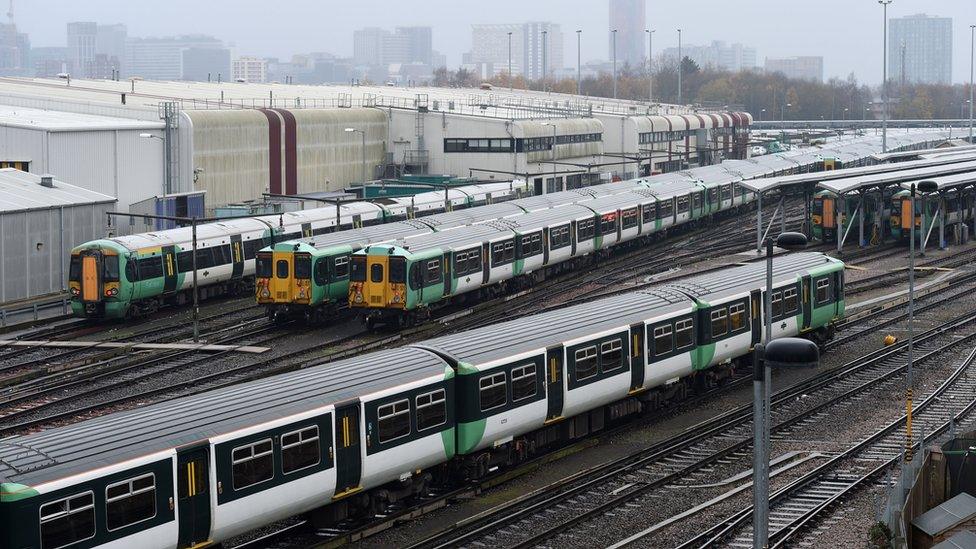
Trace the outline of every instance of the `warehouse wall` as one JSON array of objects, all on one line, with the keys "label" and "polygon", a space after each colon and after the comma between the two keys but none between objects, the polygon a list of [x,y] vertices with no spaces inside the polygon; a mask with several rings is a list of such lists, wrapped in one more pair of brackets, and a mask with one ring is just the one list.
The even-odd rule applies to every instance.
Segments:
[{"label": "warehouse wall", "polygon": [[384,162],[388,129],[387,117],[381,110],[375,109],[319,109],[292,110],[297,126],[298,193],[318,191],[338,191],[352,183],[362,181],[362,135],[355,132],[345,132],[344,128],[353,128],[366,131],[366,173],[368,179],[374,179],[374,168]]},{"label": "warehouse wall", "polygon": [[5,213],[0,211],[0,303],[58,292],[66,287],[68,263],[71,249],[79,244],[104,237],[106,212],[115,210],[115,205],[110,203],[70,206],[62,208],[41,209]]},{"label": "warehouse wall", "polygon": [[180,120],[190,122],[181,126],[181,148],[188,152],[181,157],[191,161],[183,166],[181,178],[185,181],[192,181],[194,169],[201,170],[194,187],[198,190],[205,190],[207,207],[257,198],[264,192],[269,192],[269,132],[267,117],[258,110],[202,110],[198,111],[184,111],[185,117]]}]

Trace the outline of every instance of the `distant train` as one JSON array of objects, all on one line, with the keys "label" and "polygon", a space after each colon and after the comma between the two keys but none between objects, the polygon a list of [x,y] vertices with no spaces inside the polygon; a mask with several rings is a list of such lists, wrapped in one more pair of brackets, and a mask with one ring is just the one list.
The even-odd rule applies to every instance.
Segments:
[{"label": "distant train", "polygon": [[[209,546],[284,518],[305,512],[315,526],[333,525],[348,517],[369,515],[457,478],[479,478],[498,467],[514,465],[559,445],[598,431],[625,417],[652,412],[661,405],[729,377],[734,366],[747,363],[752,346],[764,340],[762,303],[766,265],[753,263],[643,290],[242,384],[0,440],[0,546],[12,548],[188,548]],[[844,315],[844,263],[821,254],[803,253],[775,257],[771,302],[773,337],[801,335],[820,340],[830,337],[834,322]]]}]

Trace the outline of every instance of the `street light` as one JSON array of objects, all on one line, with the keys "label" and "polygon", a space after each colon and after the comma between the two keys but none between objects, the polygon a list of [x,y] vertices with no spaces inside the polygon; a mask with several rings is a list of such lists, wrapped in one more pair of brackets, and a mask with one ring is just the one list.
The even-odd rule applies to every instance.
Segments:
[{"label": "street light", "polygon": [[807,243],[807,238],[803,233],[783,232],[776,239],[766,238],[766,282],[763,309],[765,324],[765,349],[762,344],[756,346],[754,353],[754,509],[754,548],[764,548],[768,537],[768,493],[770,422],[771,368],[785,366],[816,365],[819,361],[819,348],[808,340],[793,338],[772,339],[772,316],[771,301],[773,277],[773,254],[774,246],[787,250],[803,249]]},{"label": "street light", "polygon": [[969,122],[969,144],[973,143],[973,127],[974,90],[974,57],[976,57],[976,25],[970,25],[971,33],[971,70],[970,79]]},{"label": "street light", "polygon": [[648,51],[648,62],[647,66],[648,74],[648,102],[649,104],[653,103],[653,77],[652,73],[653,67],[653,33],[657,31],[653,29],[645,29],[645,31],[648,35],[649,42]]},{"label": "street light", "polygon": [[679,27],[677,30],[678,34],[678,78],[677,103],[680,105],[682,102],[682,74],[683,70],[682,41],[682,31]]},{"label": "street light", "polygon": [[910,236],[909,275],[908,339],[907,383],[906,392],[906,439],[905,458],[906,462],[912,461],[912,427],[913,375],[914,353],[913,345],[914,333],[913,327],[914,319],[914,285],[915,263],[915,200],[917,191],[927,194],[938,191],[938,184],[931,180],[922,180],[918,184],[912,183],[910,187],[910,205],[911,213]]},{"label": "street light", "polygon": [[138,137],[145,139],[157,139],[163,142],[164,150],[164,194],[169,196],[173,191],[172,172],[169,157],[169,148],[165,138],[151,133],[140,133]]},{"label": "street light", "polygon": [[356,133],[360,133],[362,137],[362,180],[364,188],[366,184],[366,135],[364,130],[349,127],[344,129],[345,132],[350,133],[354,132]]},{"label": "street light", "polygon": [[762,122],[763,120],[763,115],[765,114],[766,110],[764,107],[760,112],[760,117],[759,121]]},{"label": "street light", "polygon": [[882,95],[884,104],[883,111],[882,138],[882,153],[887,152],[887,129],[888,107],[887,57],[887,7],[894,0],[877,0],[883,7],[884,20],[883,43],[883,74]]},{"label": "street light", "polygon": [[613,98],[617,100],[617,66],[616,43],[617,29],[612,29],[612,63],[613,85]]},{"label": "street light", "polygon": [[578,74],[577,79],[577,95],[582,95],[581,90],[581,38],[582,30],[576,30],[578,46],[577,65],[577,70]]},{"label": "street light", "polygon": [[513,85],[512,62],[512,32],[508,32],[508,75],[510,86],[510,94],[513,90]]},{"label": "street light", "polygon": [[[551,150],[552,166],[551,165],[552,172],[552,176],[553,184],[555,184],[556,178],[556,139],[557,125],[553,122],[545,122],[541,125],[546,126],[551,126],[553,129],[553,137]],[[544,194],[547,194],[547,189],[544,188]]]},{"label": "street light", "polygon": [[781,108],[781,120],[785,121],[785,113],[787,108],[792,108],[792,104],[790,103],[785,103]]},{"label": "street light", "polygon": [[542,91],[546,92],[547,66],[547,45],[548,31],[543,29],[542,33]]}]

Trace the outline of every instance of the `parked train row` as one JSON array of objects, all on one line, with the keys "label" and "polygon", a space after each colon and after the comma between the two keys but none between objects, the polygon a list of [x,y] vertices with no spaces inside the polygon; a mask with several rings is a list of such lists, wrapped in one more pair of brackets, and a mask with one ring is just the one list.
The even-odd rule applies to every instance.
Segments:
[{"label": "parked train row", "polygon": [[[729,160],[720,164],[624,182],[522,199],[510,208],[497,208],[495,203],[513,199],[529,191],[525,183],[495,183],[455,189],[427,193],[411,197],[356,203],[278,215],[223,221],[198,225],[199,238],[197,256],[198,284],[203,297],[228,291],[248,291],[253,283],[257,251],[274,246],[266,252],[276,254],[298,245],[300,253],[335,255],[327,246],[351,249],[411,237],[469,223],[531,212],[563,204],[579,202],[583,198],[605,196],[644,185],[652,194],[672,184],[686,187],[698,183],[707,188],[723,187],[747,179],[863,165],[874,161],[870,157],[879,150],[878,138],[867,138],[823,148],[770,155],[748,160]],[[87,318],[110,319],[151,312],[166,304],[188,303],[193,269],[190,228],[184,228],[88,242],[72,250],[68,283],[74,314]],[[327,261],[312,274],[311,282],[293,282],[290,287],[258,289],[258,299],[276,311],[282,307],[311,309],[313,316],[329,313],[335,304],[347,300],[346,266],[341,259],[338,265]],[[469,219],[424,217],[422,226],[407,223],[387,231],[362,232],[345,237],[318,239],[321,235],[384,223],[392,223],[471,206],[497,209],[488,214],[486,209]],[[918,147],[938,137],[934,134],[889,135],[890,150]],[[281,242],[316,236],[315,240],[280,246]]]},{"label": "parked train row", "polygon": [[[317,526],[383,507],[456,478],[476,478],[499,466],[511,465],[554,446],[600,430],[620,418],[654,410],[659,404],[725,378],[762,338],[765,264],[751,263],[638,292],[613,297],[341,361],[0,441],[0,546],[14,548],[108,547],[179,548],[208,546],[291,515],[307,513]],[[844,263],[815,252],[776,257],[771,295],[774,337],[797,335],[829,337],[834,321],[844,316]]]}]

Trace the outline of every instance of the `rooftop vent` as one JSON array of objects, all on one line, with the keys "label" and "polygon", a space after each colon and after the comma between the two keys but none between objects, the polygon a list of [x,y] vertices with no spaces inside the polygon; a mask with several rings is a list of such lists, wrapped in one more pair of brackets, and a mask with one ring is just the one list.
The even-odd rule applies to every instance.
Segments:
[{"label": "rooftop vent", "polygon": [[54,188],[54,179],[53,175],[47,174],[41,175],[40,185],[46,187],[50,188]]}]

